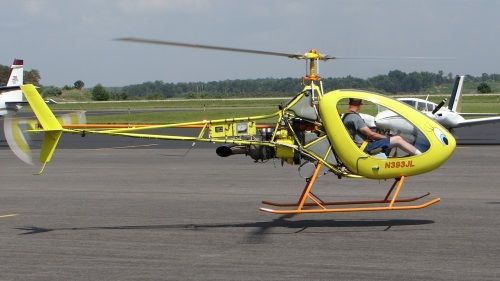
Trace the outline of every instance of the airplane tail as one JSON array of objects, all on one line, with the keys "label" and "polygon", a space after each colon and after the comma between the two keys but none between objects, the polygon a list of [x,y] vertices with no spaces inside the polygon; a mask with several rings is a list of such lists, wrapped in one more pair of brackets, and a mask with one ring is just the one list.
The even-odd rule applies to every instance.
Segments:
[{"label": "airplane tail", "polygon": [[63,131],[63,128],[46,103],[36,89],[31,83],[26,85],[21,85],[21,89],[36,117],[42,129],[32,130],[36,132],[43,132],[45,136],[42,145],[40,155],[40,162],[44,165],[39,173],[40,174],[44,171],[45,166],[51,159]]},{"label": "airplane tail", "polygon": [[7,115],[11,112],[15,112],[20,108],[19,104],[23,102],[23,94],[19,88],[23,83],[23,60],[15,59],[11,67],[11,72],[6,86],[0,86],[0,92],[2,92],[0,96],[0,106],[2,110],[0,111],[0,115]]},{"label": "airplane tail", "polygon": [[21,86],[23,83],[23,70],[24,72],[23,65],[23,60],[19,59],[14,59],[14,61],[12,65],[11,66],[11,73],[8,81],[6,87],[12,86]]},{"label": "airplane tail", "polygon": [[448,106],[448,109],[452,111],[459,112],[461,111],[461,105],[462,91],[463,83],[465,76],[461,76],[457,75],[455,78],[453,89],[451,95]]}]

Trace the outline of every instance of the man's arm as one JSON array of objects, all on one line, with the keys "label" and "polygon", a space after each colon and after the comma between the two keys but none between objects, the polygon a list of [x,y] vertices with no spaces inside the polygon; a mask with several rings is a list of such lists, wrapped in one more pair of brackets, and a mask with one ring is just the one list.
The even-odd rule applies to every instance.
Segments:
[{"label": "man's arm", "polygon": [[371,140],[376,140],[388,138],[387,136],[377,133],[371,130],[368,126],[365,126],[359,129],[359,131],[367,138]]}]

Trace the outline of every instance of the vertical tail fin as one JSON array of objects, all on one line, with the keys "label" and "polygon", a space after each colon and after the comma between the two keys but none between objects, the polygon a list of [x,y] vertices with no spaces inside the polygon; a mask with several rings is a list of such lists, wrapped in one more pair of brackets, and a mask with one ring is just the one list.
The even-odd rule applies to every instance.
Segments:
[{"label": "vertical tail fin", "polygon": [[461,94],[463,85],[464,77],[466,76],[459,76],[457,75],[455,79],[453,88],[449,102],[448,107],[451,111],[460,112],[461,110]]},{"label": "vertical tail fin", "polygon": [[11,73],[8,81],[6,86],[21,86],[23,83],[23,60],[18,59],[14,59],[14,61],[12,65],[11,66]]},{"label": "vertical tail fin", "polygon": [[43,165],[43,166],[39,174],[42,173],[45,166],[51,159],[62,133],[63,129],[61,125],[40,95],[36,89],[32,84],[21,85],[21,89],[37,118],[42,128],[45,135],[40,154],[40,161]]},{"label": "vertical tail fin", "polygon": [[26,85],[22,85],[21,89],[25,97],[36,116],[42,127],[44,131],[62,130],[62,127],[39,93],[36,89],[31,83]]},{"label": "vertical tail fin", "polygon": [[11,72],[6,86],[0,87],[1,92],[0,99],[0,106],[2,110],[0,113],[0,115],[5,115],[11,112],[16,111],[20,108],[17,103],[23,102],[23,95],[21,91],[18,87],[23,84],[23,60],[15,59],[11,67]]}]

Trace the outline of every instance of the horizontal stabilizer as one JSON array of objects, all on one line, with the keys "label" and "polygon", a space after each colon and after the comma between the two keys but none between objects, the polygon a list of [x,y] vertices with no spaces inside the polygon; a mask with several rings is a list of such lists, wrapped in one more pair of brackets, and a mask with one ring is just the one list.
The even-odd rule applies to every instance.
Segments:
[{"label": "horizontal stabilizer", "polygon": [[18,86],[0,86],[0,92],[6,91],[19,90],[20,88],[20,86],[16,85]]}]

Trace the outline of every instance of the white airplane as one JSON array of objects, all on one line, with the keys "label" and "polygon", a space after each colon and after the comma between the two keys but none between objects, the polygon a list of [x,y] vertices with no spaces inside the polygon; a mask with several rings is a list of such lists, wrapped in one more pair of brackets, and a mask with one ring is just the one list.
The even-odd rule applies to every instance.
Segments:
[{"label": "white airplane", "polygon": [[20,87],[23,83],[23,60],[15,59],[11,67],[11,72],[6,86],[0,86],[0,116],[2,116],[15,112],[19,110],[21,106],[20,105],[26,103],[23,100],[23,96]]},{"label": "white airplane", "polygon": [[[480,115],[482,114],[468,113],[461,113],[459,112],[464,76],[457,76],[454,85],[448,106],[444,107],[446,99],[438,104],[423,99],[415,98],[399,98],[398,100],[420,111],[430,118],[435,120],[449,130],[460,127],[489,123],[500,122],[500,116],[469,119],[465,119],[462,115]],[[411,134],[415,128],[399,115],[391,111],[384,108],[379,108],[379,113],[375,116],[374,121],[376,127],[383,130],[389,130],[396,134],[401,133],[406,133]]]}]

